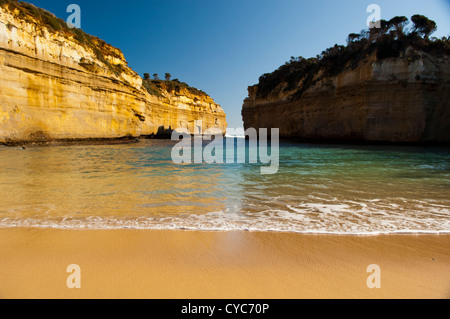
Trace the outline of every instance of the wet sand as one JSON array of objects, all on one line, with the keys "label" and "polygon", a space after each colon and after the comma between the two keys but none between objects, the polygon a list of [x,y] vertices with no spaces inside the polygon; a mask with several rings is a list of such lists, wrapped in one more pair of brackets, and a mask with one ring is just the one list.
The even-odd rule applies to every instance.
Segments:
[{"label": "wet sand", "polygon": [[[450,235],[388,235],[364,237],[350,236],[308,235],[280,233],[115,230],[91,231],[13,228],[0,230],[0,298],[220,298],[286,298],[290,299],[305,298],[450,298]],[[69,264],[78,264],[81,268],[81,289],[68,289],[66,283],[68,275],[66,271]],[[381,268],[381,289],[371,289],[367,288],[367,266],[377,263]]]}]

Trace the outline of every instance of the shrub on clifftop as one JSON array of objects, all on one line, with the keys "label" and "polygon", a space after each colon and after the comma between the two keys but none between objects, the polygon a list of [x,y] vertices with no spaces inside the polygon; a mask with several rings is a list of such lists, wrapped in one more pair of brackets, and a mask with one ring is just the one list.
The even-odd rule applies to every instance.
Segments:
[{"label": "shrub on clifftop", "polygon": [[360,34],[352,33],[347,37],[347,46],[337,45],[324,51],[315,58],[306,59],[302,57],[297,58],[293,57],[276,71],[262,75],[257,86],[257,98],[266,99],[272,92],[281,90],[287,93],[298,88],[292,95],[293,99],[300,98],[305,91],[314,84],[315,78],[322,71],[322,77],[337,75],[346,68],[356,68],[360,61],[375,53],[378,60],[400,57],[405,51],[409,47],[431,53],[450,55],[450,42],[448,36],[441,39],[434,38],[430,40],[429,36],[436,30],[436,23],[423,15],[416,15],[411,18],[414,25],[407,33],[406,28],[409,20],[402,16],[395,17],[388,21],[384,20],[379,21],[381,28],[373,28],[369,30],[363,30]]}]

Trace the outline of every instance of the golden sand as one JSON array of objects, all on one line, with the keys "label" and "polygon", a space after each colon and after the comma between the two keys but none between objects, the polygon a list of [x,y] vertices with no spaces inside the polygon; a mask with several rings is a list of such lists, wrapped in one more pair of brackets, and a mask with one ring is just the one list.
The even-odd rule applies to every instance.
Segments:
[{"label": "golden sand", "polygon": [[[16,228],[12,229],[0,229],[0,298],[250,298],[446,298],[450,298],[450,235],[393,235],[366,237],[288,234],[283,233],[165,231],[119,230],[85,231]],[[67,266],[71,264],[78,264],[81,269],[81,289],[69,289],[66,283],[68,275]],[[381,269],[381,289],[368,289],[367,284],[367,266],[377,264]]]}]

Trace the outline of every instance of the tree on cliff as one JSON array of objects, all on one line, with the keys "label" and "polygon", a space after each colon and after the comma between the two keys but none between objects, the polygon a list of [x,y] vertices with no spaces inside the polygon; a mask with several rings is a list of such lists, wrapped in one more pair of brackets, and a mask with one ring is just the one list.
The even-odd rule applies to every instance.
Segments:
[{"label": "tree on cliff", "polygon": [[360,34],[351,33],[351,35],[350,33],[347,40],[347,44],[349,45],[354,42],[360,40],[361,36]]},{"label": "tree on cliff", "polygon": [[144,78],[145,80],[149,80],[150,78],[150,74],[148,73],[144,73]]},{"label": "tree on cliff", "polygon": [[384,35],[385,35],[390,28],[390,25],[388,21],[384,20],[380,20],[380,28],[370,28],[369,31],[369,41],[373,42],[379,40]]},{"label": "tree on cliff", "polygon": [[[298,99],[310,87],[326,76],[335,76],[347,68],[355,69],[360,62],[375,54],[378,61],[389,58],[402,58],[408,48],[433,54],[434,53],[450,55],[450,41],[447,36],[440,39],[428,37],[437,29],[435,22],[422,15],[415,15],[410,20],[415,24],[410,28],[406,28],[409,21],[405,16],[394,17],[388,21],[380,20],[380,28],[373,28],[362,30],[359,34],[351,33],[347,39],[347,46],[336,45],[324,51],[315,58],[307,59],[291,57],[289,61],[273,72],[264,74],[260,77],[256,93],[257,97],[264,99],[271,94],[290,94],[292,99]],[[410,56],[409,60],[414,60]]]},{"label": "tree on cliff", "polygon": [[172,76],[171,75],[170,73],[166,73],[165,75],[165,79],[166,81],[170,81]]},{"label": "tree on cliff", "polygon": [[416,32],[423,36],[426,39],[428,39],[430,34],[432,34],[437,28],[436,22],[432,20],[431,20],[426,17],[422,15],[414,15],[411,19],[414,24],[414,32]]},{"label": "tree on cliff", "polygon": [[404,29],[407,24],[410,21],[404,16],[397,16],[393,18],[388,22],[390,26],[395,28],[397,35],[397,39],[399,39],[403,38],[404,34]]}]

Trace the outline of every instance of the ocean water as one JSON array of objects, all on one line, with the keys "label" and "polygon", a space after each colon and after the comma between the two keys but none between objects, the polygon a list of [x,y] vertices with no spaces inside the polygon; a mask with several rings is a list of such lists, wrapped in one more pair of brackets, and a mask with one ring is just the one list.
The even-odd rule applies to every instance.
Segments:
[{"label": "ocean water", "polygon": [[280,167],[276,175],[260,175],[260,164],[174,164],[171,158],[171,150],[176,143],[168,140],[144,140],[136,144],[122,145],[63,146],[18,148],[0,147],[0,227],[47,227],[67,229],[180,229],[214,231],[234,230],[345,234],[414,233],[450,233],[450,149],[397,146],[367,146],[315,145],[284,142],[280,143]]}]

